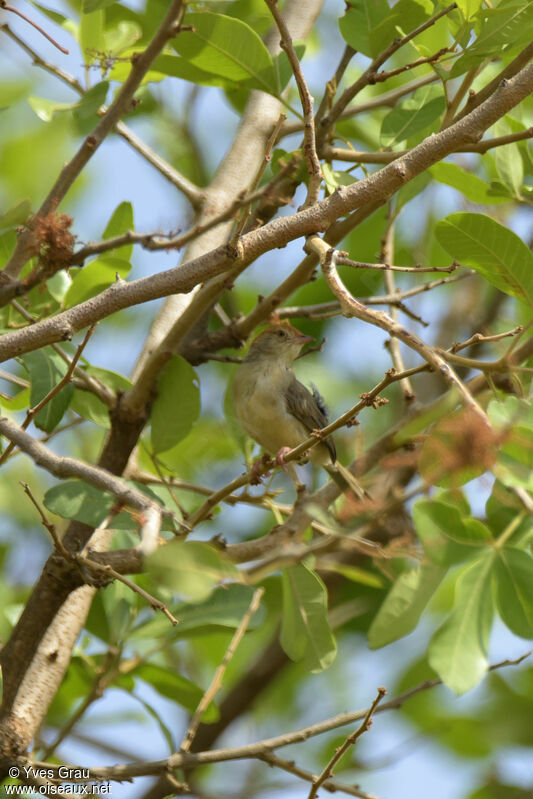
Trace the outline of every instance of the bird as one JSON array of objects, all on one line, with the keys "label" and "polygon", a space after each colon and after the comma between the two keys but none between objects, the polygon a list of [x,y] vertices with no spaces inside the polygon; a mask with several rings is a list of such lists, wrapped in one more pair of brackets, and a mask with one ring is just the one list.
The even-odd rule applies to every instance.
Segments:
[{"label": "bird", "polygon": [[[271,454],[276,454],[276,462],[286,470],[284,458],[287,452],[300,444],[316,431],[328,425],[328,414],[326,405],[315,386],[311,391],[297,379],[292,367],[304,345],[313,341],[312,337],[304,334],[287,321],[272,323],[254,339],[246,356],[237,370],[233,385],[233,403],[235,415],[244,432]],[[309,450],[312,464],[323,466],[343,491],[351,487],[360,498],[365,494],[360,485],[347,469],[337,462],[335,442],[330,434]],[[296,485],[300,485],[293,468],[290,473]]]}]

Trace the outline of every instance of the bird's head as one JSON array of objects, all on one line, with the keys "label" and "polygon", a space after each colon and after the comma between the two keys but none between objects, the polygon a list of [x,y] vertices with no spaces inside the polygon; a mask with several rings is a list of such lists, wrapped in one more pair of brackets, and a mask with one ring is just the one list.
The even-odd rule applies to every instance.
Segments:
[{"label": "bird's head", "polygon": [[271,324],[254,339],[245,361],[255,361],[265,359],[272,359],[289,366],[298,356],[302,347],[307,343],[313,341],[313,338],[304,334],[287,322]]}]

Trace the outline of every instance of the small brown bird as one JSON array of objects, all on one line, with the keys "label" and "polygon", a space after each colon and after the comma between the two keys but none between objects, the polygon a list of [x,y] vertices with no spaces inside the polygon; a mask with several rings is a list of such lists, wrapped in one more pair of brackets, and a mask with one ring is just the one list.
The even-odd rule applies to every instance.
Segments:
[{"label": "small brown bird", "polygon": [[[277,455],[276,459],[284,468],[284,456],[288,450],[298,446],[315,430],[325,427],[328,423],[327,410],[324,402],[317,390],[309,391],[295,376],[292,365],[304,344],[314,340],[286,322],[270,325],[255,338],[246,357],[237,372],[233,387],[233,398],[235,414],[244,431],[268,452]],[[313,464],[324,466],[330,475],[345,490],[349,485],[361,496],[361,489],[353,476],[336,461],[336,450],[333,439],[329,436],[310,450],[310,459]]]}]

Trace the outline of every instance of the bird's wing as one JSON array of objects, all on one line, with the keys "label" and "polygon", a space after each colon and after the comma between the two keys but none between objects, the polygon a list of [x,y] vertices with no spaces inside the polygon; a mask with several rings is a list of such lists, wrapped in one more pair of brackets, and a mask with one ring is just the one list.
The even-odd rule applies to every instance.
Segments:
[{"label": "bird's wing", "polygon": [[[328,424],[328,420],[325,404],[315,387],[312,394],[301,382],[294,378],[287,388],[285,395],[287,411],[301,422],[307,431],[311,432],[316,429],[320,429]],[[336,460],[336,452],[333,440],[329,437],[323,442],[329,451],[333,462]]]}]

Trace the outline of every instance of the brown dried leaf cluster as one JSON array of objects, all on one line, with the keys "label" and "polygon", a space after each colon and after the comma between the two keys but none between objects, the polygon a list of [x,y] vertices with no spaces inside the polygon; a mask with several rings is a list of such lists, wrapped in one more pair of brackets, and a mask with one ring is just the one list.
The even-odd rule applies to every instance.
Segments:
[{"label": "brown dried leaf cluster", "polygon": [[66,214],[60,214],[52,211],[46,215],[37,214],[31,217],[27,225],[32,234],[32,240],[29,246],[30,257],[37,257],[39,261],[39,266],[43,268],[46,275],[53,274],[70,263],[76,238],[70,231],[73,221],[72,217]]}]

